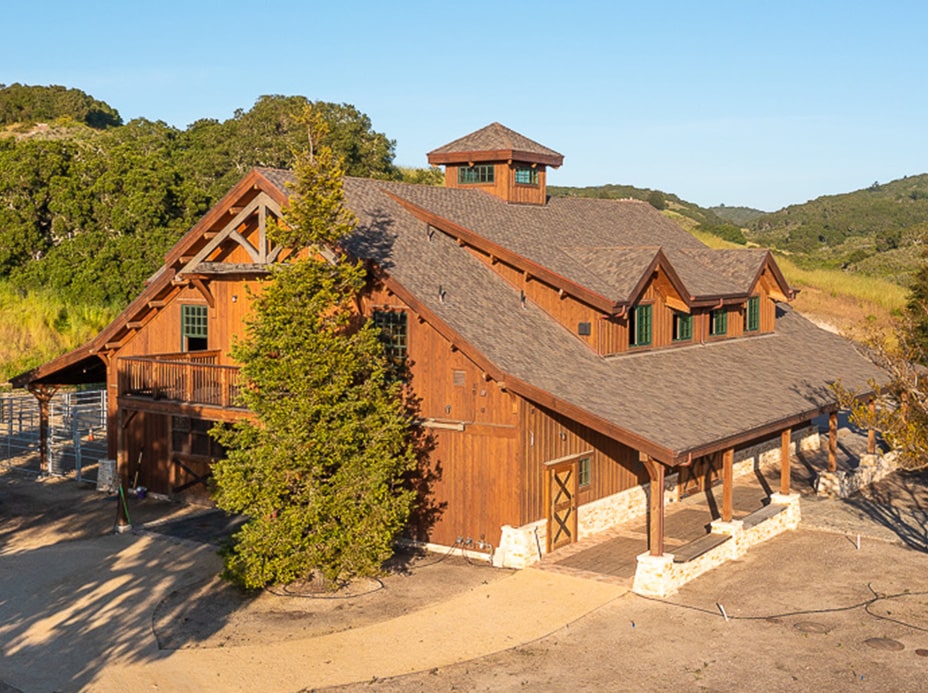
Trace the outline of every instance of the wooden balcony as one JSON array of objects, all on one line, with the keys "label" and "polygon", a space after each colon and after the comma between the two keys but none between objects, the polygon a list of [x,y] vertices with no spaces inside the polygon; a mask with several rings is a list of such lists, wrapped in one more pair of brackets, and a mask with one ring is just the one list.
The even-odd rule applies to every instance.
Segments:
[{"label": "wooden balcony", "polygon": [[244,409],[239,403],[240,381],[240,370],[237,366],[218,365],[219,351],[201,351],[169,354],[161,354],[144,357],[123,357],[118,359],[119,396],[137,398],[227,409]]}]

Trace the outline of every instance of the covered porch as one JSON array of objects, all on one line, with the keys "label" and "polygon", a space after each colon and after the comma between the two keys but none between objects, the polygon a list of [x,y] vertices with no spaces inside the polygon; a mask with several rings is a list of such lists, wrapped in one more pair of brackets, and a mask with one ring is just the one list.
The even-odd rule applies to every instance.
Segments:
[{"label": "covered porch", "polygon": [[877,441],[872,433],[856,430],[840,422],[836,412],[816,420],[821,431],[819,449],[790,448],[790,429],[780,435],[780,460],[761,465],[759,456],[748,474],[733,475],[733,450],[726,450],[721,456],[718,479],[707,473],[703,487],[678,499],[667,488],[678,488],[676,478],[666,480],[667,468],[653,461],[642,460],[652,477],[647,515],[628,520],[543,556],[541,568],[622,584],[646,595],[665,596],[687,581],[725,561],[743,554],[751,546],[799,524],[801,497],[816,496],[820,478],[833,474],[850,474],[877,451]]}]

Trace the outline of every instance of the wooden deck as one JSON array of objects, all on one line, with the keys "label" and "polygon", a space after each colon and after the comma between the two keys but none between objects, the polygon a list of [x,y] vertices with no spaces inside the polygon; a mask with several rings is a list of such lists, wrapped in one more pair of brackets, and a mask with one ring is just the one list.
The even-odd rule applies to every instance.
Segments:
[{"label": "wooden deck", "polygon": [[119,395],[152,400],[159,400],[232,409],[239,409],[240,371],[238,367],[218,364],[218,352],[189,352],[181,354],[166,354],[147,357],[124,357],[118,359]]}]

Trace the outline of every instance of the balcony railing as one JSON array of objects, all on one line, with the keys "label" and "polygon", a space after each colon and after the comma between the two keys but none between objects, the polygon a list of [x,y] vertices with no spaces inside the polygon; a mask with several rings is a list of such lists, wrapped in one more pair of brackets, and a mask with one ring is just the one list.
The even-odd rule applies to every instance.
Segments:
[{"label": "balcony railing", "polygon": [[119,359],[119,394],[138,397],[228,408],[242,408],[238,401],[241,386],[238,367],[217,364],[219,352],[187,352],[175,354],[162,354],[145,357],[123,357]]}]

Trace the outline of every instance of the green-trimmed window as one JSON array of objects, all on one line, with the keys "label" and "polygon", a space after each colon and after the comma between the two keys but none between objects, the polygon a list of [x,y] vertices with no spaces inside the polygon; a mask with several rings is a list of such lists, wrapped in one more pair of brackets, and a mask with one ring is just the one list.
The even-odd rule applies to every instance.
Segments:
[{"label": "green-trimmed window", "polygon": [[673,320],[672,337],[673,341],[687,341],[692,339],[692,315],[675,311],[673,315]]},{"label": "green-trimmed window", "polygon": [[581,487],[589,486],[591,482],[591,457],[582,457],[578,463],[578,485]]},{"label": "green-trimmed window", "polygon": [[402,311],[373,311],[373,322],[380,331],[381,339],[384,345],[386,356],[397,376],[401,377],[405,369],[408,352],[408,341],[407,314]]},{"label": "green-trimmed window", "polygon": [[527,185],[538,185],[538,170],[533,168],[520,167],[515,169],[515,183]]},{"label": "green-trimmed window", "polygon": [[181,306],[181,321],[182,351],[201,351],[208,349],[208,307],[204,305],[197,305],[187,304]]},{"label": "green-trimmed window", "polygon": [[481,164],[470,167],[462,166],[458,167],[458,184],[469,184],[494,183],[494,165],[490,164]]},{"label": "green-trimmed window", "polygon": [[720,308],[711,312],[710,317],[710,336],[721,336],[727,334],[727,318],[728,316],[726,308]]},{"label": "green-trimmed window", "polygon": [[760,296],[753,296],[748,299],[744,316],[744,331],[755,331],[759,330],[760,312]]},{"label": "green-trimmed window", "polygon": [[633,347],[637,347],[650,345],[652,341],[652,305],[639,305],[633,309],[632,313],[629,320],[629,345]]}]

